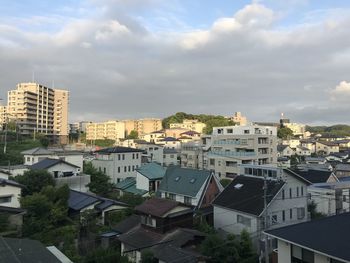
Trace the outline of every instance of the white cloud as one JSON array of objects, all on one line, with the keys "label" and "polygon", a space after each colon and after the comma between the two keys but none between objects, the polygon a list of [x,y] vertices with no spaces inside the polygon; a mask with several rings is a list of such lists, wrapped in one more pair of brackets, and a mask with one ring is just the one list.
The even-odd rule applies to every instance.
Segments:
[{"label": "white cloud", "polygon": [[345,81],[341,81],[335,88],[331,90],[330,95],[331,93],[331,99],[334,101],[345,101],[348,103],[349,103],[350,95],[350,82]]}]

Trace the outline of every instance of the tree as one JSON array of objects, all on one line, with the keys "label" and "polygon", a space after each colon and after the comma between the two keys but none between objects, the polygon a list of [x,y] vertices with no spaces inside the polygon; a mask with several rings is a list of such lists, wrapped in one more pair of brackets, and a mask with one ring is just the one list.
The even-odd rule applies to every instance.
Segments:
[{"label": "tree", "polygon": [[293,132],[290,128],[286,127],[282,127],[284,128],[279,128],[277,134],[278,137],[282,139],[287,139],[293,136]]},{"label": "tree", "polygon": [[132,130],[129,134],[130,135],[126,136],[126,139],[138,139],[138,132],[136,130]]},{"label": "tree", "polygon": [[99,171],[95,168],[93,166],[91,162],[88,162],[84,163],[84,172],[85,174],[89,174],[91,177],[91,182],[88,184],[89,190],[99,195],[105,196],[113,190],[113,185],[114,184],[110,183],[110,179],[107,175],[102,172]]},{"label": "tree", "polygon": [[158,261],[154,256],[153,252],[151,250],[147,249],[145,250],[143,250],[141,254],[141,263],[157,263]]},{"label": "tree", "polygon": [[239,247],[238,251],[240,258],[244,259],[248,259],[255,255],[255,253],[253,251],[253,247],[251,239],[249,234],[245,229],[241,232],[240,236]]},{"label": "tree", "polygon": [[24,174],[23,175],[19,175],[13,178],[16,181],[21,184],[25,186],[22,190],[22,196],[31,195],[31,194],[40,192],[44,187],[49,186],[54,186],[55,182],[51,174],[49,173],[45,170],[31,170],[24,172]]},{"label": "tree", "polygon": [[311,220],[312,220],[325,217],[327,215],[324,215],[324,214],[317,211],[317,204],[313,201],[311,201],[308,205],[308,210],[310,213]]}]

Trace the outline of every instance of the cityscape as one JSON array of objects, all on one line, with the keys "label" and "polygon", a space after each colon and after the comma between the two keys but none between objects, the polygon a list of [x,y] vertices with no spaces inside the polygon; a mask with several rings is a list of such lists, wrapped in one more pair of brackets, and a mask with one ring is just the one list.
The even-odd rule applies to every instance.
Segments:
[{"label": "cityscape", "polygon": [[[235,3],[202,1],[129,1],[111,0],[91,1],[64,1],[60,3],[14,3],[6,0],[0,6],[5,19],[0,19],[0,52],[10,67],[16,67],[15,74],[4,69],[0,85],[0,262],[60,263],[178,263],[182,262],[237,263],[350,263],[350,143],[349,100],[350,88],[348,50],[349,4],[342,1],[331,3],[304,1],[239,1]],[[30,57],[42,50],[41,61]],[[12,29],[23,37],[12,38]],[[333,45],[327,45],[330,38],[334,40]]]}]

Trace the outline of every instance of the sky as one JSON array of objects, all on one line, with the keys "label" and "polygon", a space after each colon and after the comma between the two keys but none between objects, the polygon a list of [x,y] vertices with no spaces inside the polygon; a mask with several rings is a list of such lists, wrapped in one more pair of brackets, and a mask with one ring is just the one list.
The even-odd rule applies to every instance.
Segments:
[{"label": "sky", "polygon": [[350,105],[350,1],[328,0],[257,0],[253,1],[229,0],[66,0],[57,1],[36,0],[0,0],[0,98],[6,100],[8,90],[15,89],[17,83],[35,81],[46,86],[70,90],[70,121],[104,121],[112,119],[155,117],[165,117],[178,112],[216,114],[228,116],[239,110],[252,121],[278,121],[281,113],[292,121],[306,123],[311,125],[322,124],[350,123],[349,113]]}]

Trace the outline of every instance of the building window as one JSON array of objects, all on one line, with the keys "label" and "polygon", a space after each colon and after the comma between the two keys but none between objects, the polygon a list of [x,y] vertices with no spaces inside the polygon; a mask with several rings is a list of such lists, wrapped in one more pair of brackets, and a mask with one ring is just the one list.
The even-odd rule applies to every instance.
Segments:
[{"label": "building window", "polygon": [[135,166],[133,164],[132,169],[133,172],[135,170]]},{"label": "building window", "polygon": [[124,166],[124,172],[127,172],[127,168],[128,167]]},{"label": "building window", "polygon": [[30,157],[27,157],[27,162],[30,162]]},{"label": "building window", "polygon": [[119,153],[118,156],[118,160],[121,160],[121,157]]},{"label": "building window", "polygon": [[294,218],[293,217],[293,209],[290,209],[290,219]]},{"label": "building window", "polygon": [[297,197],[299,197],[299,187],[296,188],[297,192]]},{"label": "building window", "polygon": [[278,219],[277,215],[273,215],[271,218],[271,224],[273,225],[278,223]]},{"label": "building window", "polygon": [[122,154],[122,160],[125,160],[125,154]]},{"label": "building window", "polygon": [[0,199],[0,203],[10,203],[12,198],[12,196],[1,196]]},{"label": "building window", "polygon": [[286,199],[285,198],[285,190],[283,188],[282,193],[282,200]]},{"label": "building window", "polygon": [[304,189],[302,185],[301,187],[301,196],[305,195],[304,194]]},{"label": "building window", "polygon": [[128,172],[132,171],[131,170],[131,166],[129,164],[128,168]]},{"label": "building window", "polygon": [[297,208],[297,218],[299,219],[303,219],[305,216],[305,208],[303,207],[299,208]]},{"label": "building window", "polygon": [[210,159],[210,165],[215,165],[215,159]]},{"label": "building window", "polygon": [[294,245],[291,245],[291,262],[302,263],[314,263],[314,252],[310,251]]},{"label": "building window", "polygon": [[190,197],[185,196],[184,199],[184,203],[188,205],[191,205],[192,203],[192,198]]},{"label": "building window", "polygon": [[175,194],[171,194],[170,192],[169,197],[169,199],[174,200],[176,200],[176,195]]},{"label": "building window", "polygon": [[135,154],[133,152],[132,157],[132,159],[135,159]]},{"label": "building window", "polygon": [[142,223],[148,226],[155,227],[156,227],[156,220],[150,216],[142,216],[141,219],[141,223]]},{"label": "building window", "polygon": [[136,159],[139,159],[139,154],[137,152],[136,157]]},{"label": "building window", "polygon": [[243,224],[243,225],[247,227],[251,227],[251,219],[247,217],[241,215],[237,215],[237,223]]},{"label": "building window", "polygon": [[292,188],[290,188],[289,191],[289,197],[292,198]]},{"label": "building window", "polygon": [[103,168],[104,174],[106,174],[106,168],[105,167]]},{"label": "building window", "polygon": [[285,219],[285,211],[283,209],[282,214],[282,220],[284,223]]}]

